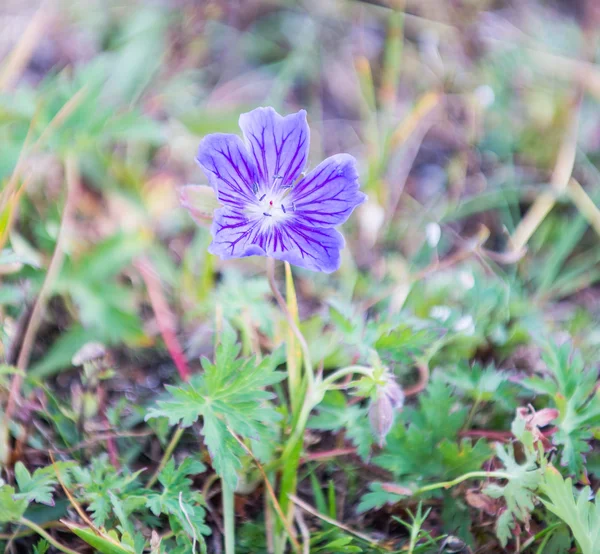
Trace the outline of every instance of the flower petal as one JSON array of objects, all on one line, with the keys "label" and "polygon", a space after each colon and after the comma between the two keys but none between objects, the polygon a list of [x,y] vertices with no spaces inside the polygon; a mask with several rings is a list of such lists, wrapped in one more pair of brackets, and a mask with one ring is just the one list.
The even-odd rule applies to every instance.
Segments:
[{"label": "flower petal", "polygon": [[346,221],[354,209],[366,200],[366,195],[359,191],[358,174],[356,168],[356,160],[348,154],[337,154],[326,159],[307,175],[294,187],[289,195],[289,201],[293,203],[294,214],[307,225],[319,227],[330,227],[339,225]]},{"label": "flower petal", "polygon": [[275,258],[314,271],[331,273],[339,269],[341,261],[340,250],[344,247],[345,243],[343,236],[337,230],[330,228],[317,228],[305,225],[296,219],[281,225],[280,232],[283,237],[282,244],[289,245],[287,249],[275,249],[270,255]]},{"label": "flower petal", "polygon": [[240,208],[256,201],[254,190],[258,177],[256,166],[239,137],[235,135],[218,133],[206,136],[201,142],[198,149],[196,160],[207,175],[215,191],[220,202],[227,205]]},{"label": "flower petal", "polygon": [[293,217],[283,222],[272,223],[264,218],[249,216],[247,212],[227,207],[215,210],[211,231],[213,239],[208,251],[225,259],[256,255],[273,257],[310,270],[329,273],[338,269],[340,264],[340,249],[344,247],[344,240],[341,234],[334,229],[314,228]]},{"label": "flower petal", "polygon": [[292,185],[305,168],[308,155],[310,134],[306,118],[306,111],[302,110],[294,114],[282,117],[272,107],[256,109],[240,116],[239,124],[243,132],[246,143],[256,165],[260,179],[259,183],[265,188],[271,188],[275,180],[275,185],[279,187]]},{"label": "flower petal", "polygon": [[227,259],[257,255],[265,256],[266,252],[259,244],[261,238],[261,219],[249,219],[244,211],[228,207],[224,207],[215,211],[211,231],[213,240],[208,249],[210,253],[218,255],[222,259]]}]

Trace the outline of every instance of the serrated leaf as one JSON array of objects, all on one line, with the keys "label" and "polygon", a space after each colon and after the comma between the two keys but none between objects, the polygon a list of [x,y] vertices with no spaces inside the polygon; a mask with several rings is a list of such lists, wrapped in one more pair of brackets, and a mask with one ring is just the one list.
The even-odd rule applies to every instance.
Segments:
[{"label": "serrated leaf", "polygon": [[24,498],[28,503],[32,502],[36,502],[52,506],[54,505],[52,495],[56,481],[57,483],[54,466],[37,469],[32,476],[22,462],[18,461],[15,465],[15,477],[18,487],[19,492],[17,498]]},{"label": "serrated leaf", "polygon": [[15,489],[7,484],[0,487],[0,523],[18,522],[25,512],[27,508],[28,504],[27,500],[23,498],[16,498]]},{"label": "serrated leaf", "polygon": [[504,466],[503,473],[507,474],[505,484],[490,483],[482,490],[485,494],[493,498],[503,498],[507,507],[496,521],[496,534],[504,547],[513,534],[516,521],[520,521],[527,524],[537,501],[536,492],[542,482],[542,470],[538,465],[538,455],[532,433],[525,428],[525,421],[521,418],[517,418],[513,423],[512,432],[523,445],[525,460],[520,464],[515,457],[514,448],[512,444],[505,446],[497,442],[496,455]]},{"label": "serrated leaf", "polygon": [[379,509],[388,504],[396,504],[410,495],[402,495],[385,489],[385,484],[376,482],[369,485],[370,491],[362,496],[362,497],[357,508],[357,513],[363,513],[372,509]]},{"label": "serrated leaf", "polygon": [[196,376],[188,383],[179,387],[168,387],[169,399],[157,401],[157,407],[149,410],[146,418],[167,417],[171,425],[180,423],[184,426],[190,426],[199,419],[203,419],[202,433],[217,472],[234,487],[237,480],[237,473],[243,451],[228,429],[239,435],[256,441],[268,434],[269,426],[275,424],[282,416],[267,402],[274,396],[264,388],[282,380],[285,375],[275,370],[275,358],[266,358],[259,362],[253,359],[238,358],[240,347],[236,344],[234,331],[226,330],[216,350],[215,363],[203,358],[204,374]]},{"label": "serrated leaf", "polygon": [[[387,437],[387,444],[380,454],[374,458],[375,463],[392,472],[397,479],[412,476],[421,479],[426,478],[447,479],[455,476],[461,466],[471,469],[478,469],[484,460],[484,444],[473,448],[469,443],[457,444],[458,434],[466,419],[466,412],[465,408],[455,409],[456,400],[451,389],[441,379],[434,377],[424,394],[420,396],[418,408],[405,408]],[[455,443],[455,447],[448,444]]]},{"label": "serrated leaf", "polygon": [[36,554],[46,554],[46,553],[49,549],[50,545],[45,539],[41,539],[33,548],[33,553]]},{"label": "serrated leaf", "polygon": [[[192,480],[187,476],[203,472],[206,468],[200,461],[192,458],[186,458],[177,468],[173,459],[171,458],[160,473],[157,480],[162,486],[162,491],[147,491],[145,506],[156,516],[163,514],[176,518],[180,526],[185,529],[191,535],[210,534],[210,528],[204,524],[205,512],[203,505],[203,499],[200,493],[192,489]],[[194,528],[190,529],[190,520]]]},{"label": "serrated leaf", "polygon": [[543,358],[550,373],[550,379],[543,380],[538,377],[523,380],[522,385],[539,394],[549,395],[559,412],[559,416],[555,422],[558,428],[552,439],[554,444],[562,446],[561,457],[561,464],[567,467],[572,474],[580,474],[583,469],[583,457],[590,449],[589,441],[592,439],[591,426],[600,425],[600,391],[596,390],[596,371],[586,370],[581,355],[568,344],[560,345],[548,344]]},{"label": "serrated leaf", "polygon": [[543,476],[543,481],[540,488],[547,499],[542,499],[543,504],[549,510],[564,521],[569,527],[583,554],[595,554],[600,551],[600,505],[597,499],[593,502],[590,501],[591,491],[590,487],[585,487],[575,496],[571,478],[564,479],[558,470],[551,465],[548,465]]}]

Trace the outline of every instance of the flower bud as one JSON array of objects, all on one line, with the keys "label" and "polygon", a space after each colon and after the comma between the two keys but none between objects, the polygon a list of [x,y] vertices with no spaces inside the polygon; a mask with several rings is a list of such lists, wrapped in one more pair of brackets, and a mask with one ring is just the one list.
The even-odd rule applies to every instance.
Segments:
[{"label": "flower bud", "polygon": [[368,413],[370,424],[379,446],[383,447],[387,435],[390,431],[393,425],[395,417],[395,413],[402,408],[404,401],[404,393],[391,374],[387,374],[385,378],[385,383],[377,388],[375,395],[370,404]]},{"label": "flower bud", "polygon": [[95,362],[104,358],[106,354],[106,349],[103,344],[96,342],[88,342],[76,352],[72,359],[72,364],[77,367],[82,366],[87,363]]},{"label": "flower bud", "polygon": [[181,206],[186,209],[197,224],[205,226],[212,221],[214,211],[220,206],[213,188],[207,185],[186,185],[178,188],[178,195]]}]

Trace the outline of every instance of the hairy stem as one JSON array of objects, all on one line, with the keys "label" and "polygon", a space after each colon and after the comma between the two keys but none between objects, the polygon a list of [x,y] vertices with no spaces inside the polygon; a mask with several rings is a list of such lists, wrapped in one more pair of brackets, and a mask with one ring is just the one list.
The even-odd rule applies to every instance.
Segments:
[{"label": "hairy stem", "polygon": [[228,484],[225,479],[221,479],[222,491],[223,516],[224,518],[224,542],[225,554],[235,554],[235,524],[234,501],[234,491]]},{"label": "hairy stem", "polygon": [[426,492],[442,488],[447,489],[452,487],[468,479],[483,478],[487,479],[491,478],[500,479],[510,479],[510,474],[499,471],[475,471],[473,472],[467,473],[453,480],[449,481],[434,483],[420,488],[413,492],[413,495],[417,495]]},{"label": "hairy stem", "polygon": [[324,392],[337,381],[346,376],[351,375],[357,373],[369,377],[373,377],[373,369],[370,367],[356,365],[352,365],[338,370],[333,373],[323,380],[321,386]]}]

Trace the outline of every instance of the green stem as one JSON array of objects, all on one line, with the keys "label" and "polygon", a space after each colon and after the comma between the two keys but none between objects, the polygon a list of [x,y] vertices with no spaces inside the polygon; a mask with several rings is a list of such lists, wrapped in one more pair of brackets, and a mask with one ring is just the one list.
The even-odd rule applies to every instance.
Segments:
[{"label": "green stem", "polygon": [[184,428],[179,426],[173,435],[164,453],[158,466],[146,485],[146,488],[151,488],[156,482],[160,473],[164,468],[168,462],[172,455],[184,432]]},{"label": "green stem", "polygon": [[225,554],[235,554],[235,535],[234,502],[234,491],[228,484],[225,479],[221,479],[222,489],[222,497],[224,521]]},{"label": "green stem", "polygon": [[372,368],[364,366],[353,365],[336,371],[321,382],[316,389],[308,390],[301,410],[294,427],[294,432],[290,437],[282,454],[283,459],[287,458],[294,448],[297,441],[302,438],[312,409],[317,405],[324,394],[335,382],[347,375],[358,373],[370,377],[374,376]]},{"label": "green stem", "polygon": [[28,527],[42,537],[49,543],[57,549],[66,554],[78,554],[77,552],[63,545],[57,541],[48,533],[41,527],[35,523],[23,517],[21,517],[18,522],[23,525]]},{"label": "green stem", "polygon": [[288,308],[286,303],[277,286],[275,279],[275,261],[271,258],[267,258],[267,275],[270,287],[277,301],[280,308],[284,314],[288,323],[299,343],[302,351],[305,373],[308,383],[308,389],[310,390],[315,380],[314,372],[311,360],[310,351],[307,343]]},{"label": "green stem", "polygon": [[287,442],[282,454],[282,458],[284,465],[296,447],[296,443],[302,441],[305,429],[311,412],[315,405],[311,396],[310,391],[308,391],[303,404],[301,410],[295,423],[293,431]]},{"label": "green stem", "polygon": [[447,489],[452,487],[466,480],[476,478],[483,478],[490,479],[488,478],[503,479],[510,479],[511,475],[505,472],[495,471],[490,472],[484,471],[476,471],[467,473],[453,480],[431,484],[420,488],[414,491],[413,495],[417,495],[426,492],[442,488]]},{"label": "green stem", "polygon": [[468,430],[470,427],[472,423],[474,417],[482,401],[480,397],[478,396],[475,400],[470,410],[465,423],[463,426],[463,430]]},{"label": "green stem", "polygon": [[321,386],[324,391],[328,390],[331,385],[342,378],[348,375],[357,373],[364,375],[368,377],[373,377],[373,369],[370,367],[356,365],[352,365],[338,370],[333,373],[323,380]]},{"label": "green stem", "polygon": [[[301,402],[305,392],[301,386],[302,378],[300,363],[302,357],[302,353],[298,351],[298,346],[296,336],[293,329],[288,325],[287,350],[287,361],[286,365],[288,376],[288,392],[290,400],[291,412],[295,414]],[[299,322],[297,299],[290,263],[285,262],[286,305],[291,317],[297,326]]]}]

